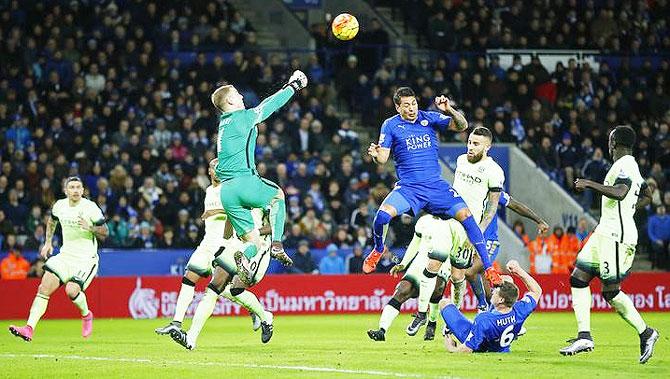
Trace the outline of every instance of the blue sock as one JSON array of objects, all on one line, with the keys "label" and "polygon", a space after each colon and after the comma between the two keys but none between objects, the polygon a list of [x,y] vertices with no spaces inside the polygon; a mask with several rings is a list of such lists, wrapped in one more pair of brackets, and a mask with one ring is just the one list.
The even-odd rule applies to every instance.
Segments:
[{"label": "blue sock", "polygon": [[478,225],[475,221],[472,215],[471,215],[461,222],[463,226],[470,241],[477,251],[483,264],[484,269],[488,269],[491,265],[490,258],[486,249],[485,242],[481,231]]},{"label": "blue sock", "polygon": [[392,220],[392,216],[386,212],[382,210],[378,210],[374,219],[373,234],[374,246],[375,250],[379,252],[383,252],[384,248],[384,227]]},{"label": "blue sock", "polygon": [[478,307],[488,306],[488,302],[486,298],[486,294],[483,285],[483,281],[480,274],[476,274],[474,278],[469,278],[468,281],[477,299]]}]

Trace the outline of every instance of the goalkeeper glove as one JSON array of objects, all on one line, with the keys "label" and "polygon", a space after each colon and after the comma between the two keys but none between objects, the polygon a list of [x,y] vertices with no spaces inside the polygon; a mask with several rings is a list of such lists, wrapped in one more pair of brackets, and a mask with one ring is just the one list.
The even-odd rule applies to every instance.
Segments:
[{"label": "goalkeeper glove", "polygon": [[301,70],[296,70],[291,76],[288,81],[284,88],[289,87],[289,86],[293,88],[295,92],[299,91],[307,86],[308,80],[305,74]]}]

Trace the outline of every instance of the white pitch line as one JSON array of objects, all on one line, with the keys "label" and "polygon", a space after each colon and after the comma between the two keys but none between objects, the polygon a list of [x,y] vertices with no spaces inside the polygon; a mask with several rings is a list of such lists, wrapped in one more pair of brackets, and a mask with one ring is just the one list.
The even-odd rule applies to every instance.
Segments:
[{"label": "white pitch line", "polygon": [[[277,365],[251,364],[214,362],[198,362],[199,365],[208,366],[233,367],[237,367],[253,369],[273,369],[316,372],[335,373],[359,375],[394,377],[407,378],[430,378],[434,377],[419,374],[369,370],[337,369],[339,368],[303,366]],[[131,358],[123,358],[70,355],[59,356],[51,354],[0,354],[0,358],[18,358],[22,357],[33,358],[46,358],[91,361],[103,361],[132,363],[162,365],[166,364],[177,365],[191,365],[196,362],[190,361],[157,361],[149,359]],[[439,377],[443,378],[458,379],[453,377]]]}]

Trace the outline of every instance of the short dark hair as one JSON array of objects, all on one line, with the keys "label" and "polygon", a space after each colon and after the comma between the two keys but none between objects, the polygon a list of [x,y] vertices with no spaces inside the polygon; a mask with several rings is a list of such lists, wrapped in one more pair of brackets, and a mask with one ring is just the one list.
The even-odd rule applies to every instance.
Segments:
[{"label": "short dark hair", "polygon": [[504,304],[509,307],[513,306],[518,299],[519,291],[518,287],[512,282],[504,281],[499,287],[499,296],[504,300]]},{"label": "short dark hair", "polygon": [[476,127],[475,127],[471,134],[484,136],[488,138],[489,140],[493,141],[493,136],[491,131],[487,128],[483,126],[478,126]]},{"label": "short dark hair", "polygon": [[81,178],[77,176],[71,176],[67,178],[66,181],[65,185],[67,186],[70,182],[80,182],[83,186],[83,182]]},{"label": "short dark hair", "polygon": [[395,92],[393,97],[393,101],[395,105],[400,105],[401,98],[404,97],[416,97],[415,92],[409,87],[400,87]]},{"label": "short dark hair", "polygon": [[636,139],[636,133],[632,127],[628,125],[621,125],[614,128],[613,137],[615,146],[621,146],[632,149],[634,147]]}]

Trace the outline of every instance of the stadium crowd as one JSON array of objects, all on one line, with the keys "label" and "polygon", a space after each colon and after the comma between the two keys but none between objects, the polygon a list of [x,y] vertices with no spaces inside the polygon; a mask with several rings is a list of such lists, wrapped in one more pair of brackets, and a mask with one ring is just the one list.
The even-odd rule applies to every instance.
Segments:
[{"label": "stadium crowd", "polygon": [[[599,182],[609,166],[605,136],[609,126],[630,121],[637,129],[640,167],[654,191],[653,205],[640,215],[642,221],[649,219],[650,250],[660,266],[668,265],[668,173],[670,108],[668,60],[663,61],[659,70],[623,65],[615,70],[604,64],[597,68],[571,61],[549,73],[537,58],[523,66],[517,59],[509,70],[501,68],[496,57],[474,56],[461,59],[454,70],[443,57],[415,65],[386,58],[372,65],[361,48],[333,68],[316,53],[304,61],[264,54],[257,44],[254,29],[227,1],[198,2],[193,5],[175,1],[149,2],[130,0],[93,5],[77,2],[37,2],[28,6],[17,1],[0,2],[0,249],[13,252],[2,262],[3,272],[40,275],[41,262],[26,266],[19,251],[37,250],[44,241],[46,217],[53,201],[62,196],[62,180],[71,174],[82,177],[89,196],[106,214],[111,234],[102,246],[121,248],[194,248],[203,234],[202,201],[208,183],[207,162],[215,156],[215,126],[218,120],[208,98],[216,82],[231,78],[243,90],[248,106],[279,87],[293,69],[303,69],[313,83],[267,123],[259,124],[257,155],[259,173],[282,186],[287,196],[288,220],[284,246],[297,250],[293,272],[316,273],[360,272],[364,251],[370,244],[373,212],[394,184],[395,176],[360,152],[362,144],[352,119],[341,119],[336,112],[338,100],[348,103],[374,135],[382,120],[396,112],[390,95],[398,85],[412,85],[420,96],[420,108],[427,108],[436,94],[447,93],[466,113],[472,125],[482,124],[492,128],[496,142],[515,142],[569,191],[573,177],[584,175]],[[578,228],[527,241],[530,252],[558,252],[550,265],[555,272],[567,270],[569,257],[585,231]],[[406,246],[413,234],[412,218],[405,216],[393,222],[390,241],[394,247]],[[198,53],[192,64],[168,59],[164,52],[193,51]],[[383,41],[384,32],[376,26],[360,37],[363,42]],[[327,249],[328,255],[316,263],[309,249]],[[590,194],[578,195],[587,209],[598,204]],[[378,268],[387,272],[394,264],[387,254]],[[336,250],[353,247],[353,255],[343,260]],[[446,135],[445,140],[463,140],[464,135]]]}]

